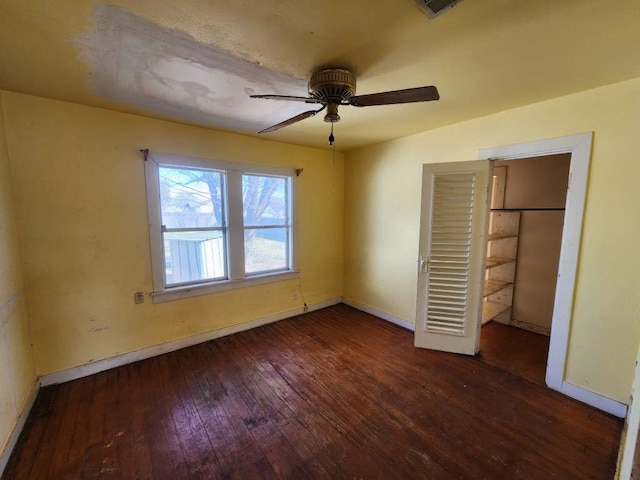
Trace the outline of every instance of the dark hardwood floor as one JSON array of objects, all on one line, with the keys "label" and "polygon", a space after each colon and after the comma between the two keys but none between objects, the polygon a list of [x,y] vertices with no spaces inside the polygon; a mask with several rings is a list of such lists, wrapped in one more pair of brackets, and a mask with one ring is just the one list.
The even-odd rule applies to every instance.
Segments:
[{"label": "dark hardwood floor", "polygon": [[518,376],[541,385],[545,385],[546,364],[549,350],[549,337],[511,326],[492,321],[482,327],[480,347],[480,359],[484,362],[510,372]]},{"label": "dark hardwood floor", "polygon": [[614,475],[622,421],[474,358],[416,349],[410,332],[343,305],[339,305],[42,390],[3,479],[285,479],[550,479],[611,479]]}]

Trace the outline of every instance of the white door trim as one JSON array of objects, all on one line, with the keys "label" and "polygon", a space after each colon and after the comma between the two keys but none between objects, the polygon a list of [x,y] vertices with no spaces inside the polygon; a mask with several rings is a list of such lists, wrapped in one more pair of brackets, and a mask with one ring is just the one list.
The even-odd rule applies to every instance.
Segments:
[{"label": "white door trim", "polygon": [[617,479],[622,480],[630,480],[633,469],[636,450],[638,447],[638,440],[640,425],[640,349],[636,359],[635,370],[628,416],[625,423],[622,434],[622,439],[619,453]]},{"label": "white door trim", "polygon": [[[546,376],[546,382],[549,387],[576,398],[579,396],[572,394],[573,390],[564,379],[567,355],[580,244],[593,136],[592,131],[574,135],[543,140],[528,143],[480,149],[478,159],[506,160],[566,153],[571,153],[569,180],[557,283],[551,330],[551,334]],[[581,389],[581,394],[579,400],[602,409],[602,396],[594,394],[592,403],[585,389]],[[610,413],[621,415],[624,405],[612,400],[616,404]]]}]

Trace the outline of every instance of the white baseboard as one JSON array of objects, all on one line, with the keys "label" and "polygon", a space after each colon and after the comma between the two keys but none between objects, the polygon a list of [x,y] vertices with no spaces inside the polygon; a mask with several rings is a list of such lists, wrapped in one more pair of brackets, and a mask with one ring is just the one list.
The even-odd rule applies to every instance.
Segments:
[{"label": "white baseboard", "polygon": [[[80,366],[43,375],[40,380],[42,386],[47,386],[77,379],[134,362],[150,358],[177,350],[250,329],[305,313],[303,306],[294,309],[269,315],[250,321],[184,338],[126,353]],[[341,303],[342,297],[335,298],[309,305],[307,311],[313,311]]]},{"label": "white baseboard", "polygon": [[1,477],[20,436],[34,404],[40,389],[40,384],[39,380],[36,380],[33,385],[20,413],[17,418],[12,432],[7,441],[3,450],[0,455],[0,477]]},{"label": "white baseboard", "polygon": [[393,323],[406,329],[411,331],[415,331],[415,324],[403,319],[394,316],[390,314],[376,309],[370,306],[358,302],[350,299],[344,298],[342,302],[347,305],[357,309],[373,315],[389,322]]},{"label": "white baseboard", "polygon": [[627,405],[612,399],[590,391],[582,387],[576,386],[564,380],[559,391],[564,394],[575,399],[620,418],[625,418],[627,411]]}]

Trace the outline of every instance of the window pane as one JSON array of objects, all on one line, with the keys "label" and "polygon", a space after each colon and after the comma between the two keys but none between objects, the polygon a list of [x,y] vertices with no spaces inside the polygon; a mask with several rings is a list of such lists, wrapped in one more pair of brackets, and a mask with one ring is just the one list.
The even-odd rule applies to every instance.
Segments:
[{"label": "window pane", "polygon": [[242,183],[243,191],[243,219],[245,227],[250,227],[264,225],[286,225],[288,216],[287,214],[288,210],[287,179],[280,177],[261,176],[255,175],[243,175]]},{"label": "window pane", "polygon": [[278,270],[288,269],[288,232],[286,228],[270,228],[268,229],[245,229],[245,270],[246,274]]},{"label": "window pane", "polygon": [[222,210],[222,173],[217,171],[161,166],[159,170],[162,222],[167,228],[181,228],[220,227],[224,225]]},{"label": "window pane", "polygon": [[171,285],[194,282],[204,280],[225,278],[225,243],[222,231],[197,231],[193,232],[164,232],[165,266],[166,285]]}]

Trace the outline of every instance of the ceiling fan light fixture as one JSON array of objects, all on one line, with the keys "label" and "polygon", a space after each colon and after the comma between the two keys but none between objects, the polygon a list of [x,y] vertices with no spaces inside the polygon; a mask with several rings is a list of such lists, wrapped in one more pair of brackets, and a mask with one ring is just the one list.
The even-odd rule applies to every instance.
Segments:
[{"label": "ceiling fan light fixture", "polygon": [[331,102],[327,103],[327,112],[324,117],[324,121],[334,123],[340,121],[340,117],[338,113],[338,106],[339,104],[334,102]]}]

